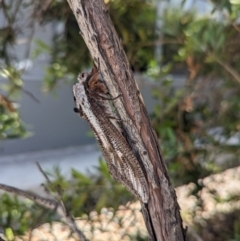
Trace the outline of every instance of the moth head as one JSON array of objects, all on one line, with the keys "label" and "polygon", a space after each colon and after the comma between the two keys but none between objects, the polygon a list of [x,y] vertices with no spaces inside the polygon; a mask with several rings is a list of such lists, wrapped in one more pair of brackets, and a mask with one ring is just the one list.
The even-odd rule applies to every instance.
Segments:
[{"label": "moth head", "polygon": [[81,84],[85,83],[89,75],[89,73],[85,72],[83,72],[79,74],[78,77],[78,82]]}]

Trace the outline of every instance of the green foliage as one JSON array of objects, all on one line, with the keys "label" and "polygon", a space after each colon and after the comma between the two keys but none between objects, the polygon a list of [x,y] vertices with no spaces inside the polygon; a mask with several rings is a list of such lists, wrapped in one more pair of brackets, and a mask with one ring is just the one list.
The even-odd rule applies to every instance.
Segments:
[{"label": "green foliage", "polygon": [[[113,1],[108,1],[107,6],[111,18],[120,37],[130,63],[133,68],[138,71],[142,71],[146,70],[149,60],[154,58],[154,49],[153,44],[155,37],[154,30],[156,17],[155,14],[155,9],[151,2],[143,0],[134,0],[130,1],[126,0],[117,0]],[[51,21],[57,18],[60,23],[64,23],[64,32],[55,35],[53,40],[54,42],[51,52],[52,58],[52,62],[46,73],[44,90],[48,91],[51,90],[58,83],[59,79],[63,79],[66,81],[75,79],[78,73],[91,65],[91,60],[88,49],[83,41],[79,36],[79,29],[74,16],[68,6],[66,1],[54,1],[44,13],[44,21]]]},{"label": "green foliage", "polygon": [[108,5],[109,9],[110,16],[119,36],[121,37],[122,43],[127,55],[130,64],[135,71],[146,71],[149,60],[154,59],[154,41],[156,38],[154,31],[156,19],[155,9],[151,1],[140,0],[134,0],[130,1],[126,0],[113,0],[115,1],[110,1]]},{"label": "green foliage", "polygon": [[[238,165],[239,144],[228,144],[227,140],[234,135],[238,139],[239,127],[239,117],[240,75],[238,71],[240,63],[240,45],[236,40],[239,36],[239,26],[235,25],[235,19],[229,17],[233,12],[226,12],[226,19],[217,19],[210,15],[199,16],[192,10],[183,10],[179,8],[169,8],[164,12],[162,29],[163,55],[162,62],[159,69],[157,62],[153,62],[149,65],[148,74],[155,78],[157,87],[154,87],[153,96],[160,101],[152,115],[153,123],[161,142],[163,154],[167,161],[171,175],[176,185],[192,182],[196,183],[198,179],[222,170],[227,167]],[[171,74],[177,71],[183,72],[187,79],[178,88],[174,87],[180,79]],[[226,154],[235,154],[232,158],[219,165],[217,161],[220,156]],[[215,12],[221,7],[216,4]],[[228,2],[232,9],[236,7]],[[228,8],[224,4],[224,11]],[[186,68],[189,72],[185,73]]]},{"label": "green foliage", "polygon": [[0,140],[3,139],[8,139],[13,138],[24,137],[28,135],[28,134],[21,120],[20,115],[20,114],[10,99],[12,96],[16,96],[16,94],[18,94],[22,87],[23,83],[20,75],[21,75],[19,71],[10,66],[0,69],[0,74],[3,78],[7,78],[8,81],[7,84],[1,84],[0,86],[7,94],[8,92],[8,96],[6,96],[0,93]]},{"label": "green foliage", "polygon": [[0,140],[3,139],[17,138],[22,137],[26,137],[27,133],[24,126],[23,125],[18,113],[19,112],[8,112],[4,107],[0,105]]},{"label": "green foliage", "polygon": [[[72,168],[71,178],[68,182],[62,173],[56,167],[51,175],[53,179],[52,183],[46,188],[60,192],[67,208],[71,212],[76,216],[81,216],[84,214],[88,214],[94,210],[99,213],[103,207],[110,207],[114,209],[112,210],[117,210],[119,206],[125,204],[130,201],[134,200],[133,196],[126,190],[124,186],[114,181],[110,175],[105,162],[100,158],[99,165],[96,169],[97,172],[91,173],[84,175],[76,170]],[[77,193],[80,195],[73,195]]]},{"label": "green foliage", "polygon": [[[113,215],[112,220],[114,220],[115,225],[117,224],[121,226],[123,220],[115,218],[116,212],[121,205],[125,205],[135,199],[122,185],[113,180],[108,171],[106,163],[101,158],[98,167],[96,167],[96,172],[85,175],[72,168],[70,180],[67,180],[59,168],[55,167],[52,171],[46,173],[51,178],[51,182],[44,185],[45,189],[54,196],[58,193],[63,201],[70,214],[76,217],[81,217],[90,223],[95,221],[91,217],[92,211],[96,212],[100,215],[103,208],[110,208]],[[53,211],[47,211],[40,207],[29,201],[25,201],[15,196],[10,196],[6,194],[3,194],[0,199],[0,222],[1,226],[5,231],[6,240],[12,240],[16,236],[20,236],[43,223],[57,221],[61,222],[60,217]],[[138,233],[130,240],[141,240],[142,234]]]},{"label": "green foliage", "polygon": [[13,240],[15,235],[23,235],[27,231],[34,228],[41,223],[53,221],[55,218],[56,220],[55,214],[45,210],[32,202],[27,200],[23,201],[23,200],[16,196],[11,196],[5,193],[1,195],[0,202],[0,222],[1,226],[5,231],[5,235],[8,240]]},{"label": "green foliage", "polygon": [[[68,5],[67,1],[60,1],[54,0],[49,3],[43,11],[41,1],[33,1],[32,3],[22,4],[21,0],[15,0],[15,4],[11,1],[3,4],[3,12],[7,21],[6,26],[0,29],[0,74],[6,81],[5,89],[1,86],[0,94],[6,96],[10,102],[16,99],[16,95],[24,91],[24,83],[22,76],[24,69],[18,69],[17,64],[20,60],[11,49],[22,34],[17,23],[18,17],[23,15],[25,11],[32,12],[33,19],[29,19],[33,24],[32,29],[35,23],[45,24],[55,22],[56,29],[63,25],[63,31],[55,31],[54,33],[52,46],[48,46],[42,41],[38,40],[34,40],[37,47],[33,51],[27,58],[36,58],[40,54],[44,52],[49,54],[52,58],[49,66],[46,71],[43,86],[44,91],[52,91],[60,81],[71,82],[75,81],[77,74],[84,69],[89,68],[92,62],[89,52],[83,40],[79,35],[79,28],[72,12]],[[107,5],[110,15],[120,37],[131,65],[136,71],[142,71],[146,70],[149,60],[154,58],[154,47],[152,44],[155,38],[154,30],[155,22],[155,9],[153,5],[150,1],[142,0],[123,1],[116,0],[114,1],[108,1]],[[11,137],[21,137],[27,134],[19,117],[11,125],[5,126],[4,122],[0,123],[4,129],[9,129],[15,134],[9,135],[5,135],[5,138]],[[20,116],[18,110],[14,109],[15,114]],[[7,111],[3,104],[3,115]],[[17,124],[20,129],[15,129]],[[16,8],[13,8],[13,5],[16,4]]]},{"label": "green foliage", "polygon": [[[163,52],[162,60],[160,65],[155,61],[151,61],[147,73],[155,80],[153,94],[159,104],[155,107],[152,117],[153,124],[159,138],[164,158],[166,159],[169,171],[175,186],[194,182],[195,187],[191,194],[198,200],[195,210],[196,214],[205,210],[201,194],[204,186],[201,180],[205,177],[231,167],[239,165],[239,117],[240,76],[239,68],[240,62],[240,45],[238,39],[240,35],[240,27],[237,21],[240,6],[228,1],[215,1],[212,14],[201,16],[192,10],[184,10],[180,8],[167,8],[162,18],[163,24],[161,40]],[[219,214],[225,217],[223,222],[218,215],[211,220],[201,220],[207,222],[211,230],[196,221],[194,225],[204,240],[238,240],[239,230],[235,228],[240,225],[239,219],[235,217],[226,218],[232,214]],[[239,200],[239,195],[229,196],[224,200],[213,192],[216,203],[229,203],[235,200]],[[211,237],[215,233],[221,233],[220,237]],[[179,77],[179,73],[186,77],[182,81]],[[227,142],[234,137],[235,143]],[[234,226],[231,220],[235,220]],[[193,217],[197,216],[193,213]]]},{"label": "green foliage", "polygon": [[13,1],[1,1],[1,16],[5,18],[6,21],[2,21],[0,29],[0,96],[0,139],[13,138],[17,138],[27,136],[28,134],[20,117],[20,114],[17,108],[13,103],[23,90],[24,82],[22,78],[23,70],[18,67],[16,63],[19,61],[15,55],[13,49],[20,34],[17,23],[17,13],[21,15],[21,12],[24,8],[24,6],[19,4],[14,5]]}]

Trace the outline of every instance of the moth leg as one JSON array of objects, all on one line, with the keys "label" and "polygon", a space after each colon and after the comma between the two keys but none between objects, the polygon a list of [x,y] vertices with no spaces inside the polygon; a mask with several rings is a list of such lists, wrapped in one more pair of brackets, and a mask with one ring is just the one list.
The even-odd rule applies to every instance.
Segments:
[{"label": "moth leg", "polygon": [[92,90],[89,90],[89,92],[99,97],[104,100],[112,100],[110,101],[115,100],[118,98],[122,96],[122,94],[121,92],[118,96],[114,97],[107,97],[104,95],[96,92]]},{"label": "moth leg", "polygon": [[107,99],[109,100],[115,100],[122,96],[122,94],[121,92],[118,96],[110,98]]},{"label": "moth leg", "polygon": [[112,98],[112,100],[115,100],[122,96],[122,93],[121,93],[117,96]]},{"label": "moth leg", "polygon": [[123,121],[122,120],[114,116],[110,115],[106,116],[110,119],[115,120],[121,122],[119,121]]}]

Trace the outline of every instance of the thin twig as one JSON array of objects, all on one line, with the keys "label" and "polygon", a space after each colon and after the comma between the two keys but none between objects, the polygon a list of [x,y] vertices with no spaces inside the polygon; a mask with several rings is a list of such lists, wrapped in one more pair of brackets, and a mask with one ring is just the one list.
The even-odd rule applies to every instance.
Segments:
[{"label": "thin twig", "polygon": [[6,1],[2,0],[1,3],[1,4],[3,11],[4,14],[6,19],[7,19],[9,25],[11,26],[12,24],[11,18],[8,13],[7,11],[8,7],[8,5],[4,2]]},{"label": "thin twig", "polygon": [[[31,193],[14,187],[0,183],[0,189],[26,198],[44,207],[52,210],[56,209],[57,213],[64,218],[66,223],[78,236],[81,241],[88,241],[88,240],[82,232],[83,231],[79,230],[72,216],[69,215],[62,201],[57,201],[53,199],[51,199],[45,198],[36,194]],[[46,174],[43,175],[46,176]]]},{"label": "thin twig", "polygon": [[[84,241],[88,241],[88,240],[80,229],[78,228],[74,219],[70,214],[66,208],[62,200],[61,194],[58,190],[57,192],[57,196],[59,207],[61,210],[62,215],[64,218],[69,227],[75,232],[80,239],[80,240]],[[50,185],[51,181],[38,162],[37,161],[37,165],[40,171],[43,175],[48,183],[49,183]]]},{"label": "thin twig", "polygon": [[51,183],[51,181],[40,165],[37,161],[36,164],[39,170],[44,177],[46,179],[47,183]]},{"label": "thin twig", "polygon": [[40,103],[40,100],[35,97],[31,92],[27,90],[22,87],[21,86],[21,90],[33,100],[37,103]]},{"label": "thin twig", "polygon": [[59,205],[57,201],[53,199],[51,199],[45,198],[36,194],[31,193],[27,191],[22,190],[8,185],[2,184],[0,182],[0,189],[8,192],[11,193],[21,196],[33,201],[34,202],[46,208],[50,209],[54,209]]},{"label": "thin twig", "polygon": [[[57,213],[64,218],[66,223],[77,235],[81,241],[88,241],[88,240],[80,229],[78,228],[74,219],[69,213],[66,208],[62,200],[61,201],[61,197],[60,193],[56,193],[58,194],[58,198],[59,200],[45,198],[36,194],[31,193],[11,186],[3,184],[0,183],[0,189],[29,199],[40,205],[44,207],[52,210],[56,209]],[[39,163],[37,163],[37,165],[40,171],[46,179],[48,183],[52,183],[51,182],[49,178],[45,172],[44,172]]]},{"label": "thin twig", "polygon": [[215,61],[220,65],[227,71],[233,76],[231,77],[234,77],[236,81],[240,84],[240,76],[236,70],[235,72],[235,68],[234,70],[228,63],[226,63],[215,56],[213,56]]},{"label": "thin twig", "polygon": [[[34,6],[33,9],[33,10],[29,18],[28,25],[26,26],[30,28],[30,34],[28,36],[28,40],[27,38],[28,45],[25,51],[24,56],[25,59],[29,59],[30,54],[31,50],[31,43],[33,39],[35,31],[35,23],[34,19],[37,14],[38,9],[34,4],[34,0],[32,0],[31,4]],[[24,68],[24,72],[26,69],[27,68]]]},{"label": "thin twig", "polygon": [[236,31],[240,33],[240,28],[236,23],[232,23],[232,25],[235,29]]}]

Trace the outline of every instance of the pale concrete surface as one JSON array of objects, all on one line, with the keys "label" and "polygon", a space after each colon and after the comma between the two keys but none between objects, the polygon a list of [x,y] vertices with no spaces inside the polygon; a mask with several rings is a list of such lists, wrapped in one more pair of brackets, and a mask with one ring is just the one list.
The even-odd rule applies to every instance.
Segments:
[{"label": "pale concrete surface", "polygon": [[40,187],[41,183],[46,182],[43,176],[40,172],[37,167],[36,162],[38,162],[45,171],[52,171],[54,167],[59,167],[62,173],[68,177],[70,176],[71,167],[86,174],[88,172],[86,171],[95,172],[94,166],[98,166],[98,160],[101,155],[100,151],[96,145],[90,145],[86,146],[78,146],[59,149],[20,154],[4,156],[0,158],[0,183],[10,185],[18,188],[25,189],[34,190]]}]

